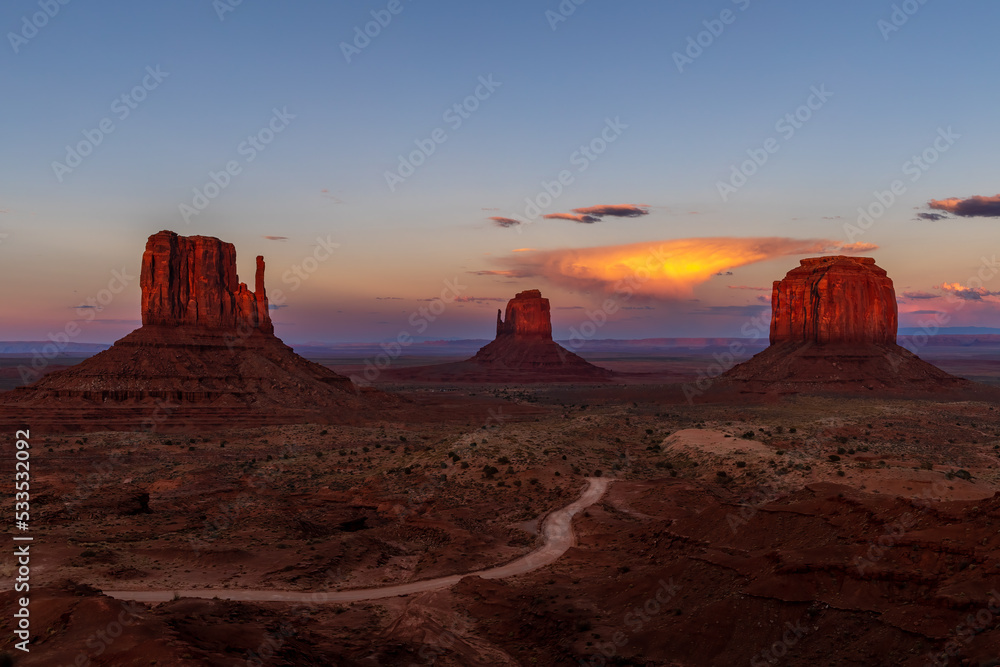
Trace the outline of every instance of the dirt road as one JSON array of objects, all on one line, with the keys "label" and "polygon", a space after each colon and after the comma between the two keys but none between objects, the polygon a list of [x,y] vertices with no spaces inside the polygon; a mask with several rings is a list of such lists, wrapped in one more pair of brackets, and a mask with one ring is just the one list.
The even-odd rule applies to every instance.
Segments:
[{"label": "dirt road", "polygon": [[572,519],[578,512],[595,503],[601,498],[612,480],[605,478],[588,478],[588,486],[577,500],[565,507],[549,514],[544,520],[542,526],[543,545],[536,550],[507,564],[479,571],[378,588],[313,593],[298,591],[206,589],[190,590],[103,591],[105,595],[119,599],[147,602],[169,601],[176,595],[183,597],[214,598],[253,602],[278,601],[316,603],[334,603],[372,600],[428,591],[450,587],[466,576],[478,576],[489,579],[505,578],[537,570],[557,560],[577,541],[572,526]]}]

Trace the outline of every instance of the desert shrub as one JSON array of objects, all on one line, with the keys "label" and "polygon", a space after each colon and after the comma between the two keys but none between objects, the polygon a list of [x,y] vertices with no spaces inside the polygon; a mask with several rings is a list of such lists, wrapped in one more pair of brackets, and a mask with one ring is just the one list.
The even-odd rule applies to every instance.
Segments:
[{"label": "desert shrub", "polygon": [[829,455],[828,456],[829,460],[833,462],[840,461],[841,457],[835,454],[831,454]]}]

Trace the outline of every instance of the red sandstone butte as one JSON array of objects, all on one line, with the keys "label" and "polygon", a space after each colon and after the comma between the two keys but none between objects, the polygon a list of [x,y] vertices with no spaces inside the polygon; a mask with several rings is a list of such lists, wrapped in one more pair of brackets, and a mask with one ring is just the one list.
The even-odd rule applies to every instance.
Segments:
[{"label": "red sandstone butte", "polygon": [[551,376],[609,377],[610,371],[593,365],[554,342],[552,338],[551,313],[549,300],[542,297],[540,290],[527,290],[519,293],[508,302],[503,321],[498,311],[496,338],[493,342],[480,349],[470,361],[485,369],[495,372],[511,372],[537,375],[541,381]]},{"label": "red sandstone butte", "polygon": [[552,334],[550,304],[548,299],[542,297],[540,290],[528,290],[518,293],[507,305],[503,320],[498,309],[497,320],[496,337],[511,336],[518,338],[529,338],[534,337],[552,340]]},{"label": "red sandstone butte", "polygon": [[[876,265],[873,258],[833,256],[802,259],[799,266],[773,285],[770,346],[746,362],[736,365],[724,374],[717,391],[737,390],[742,393],[796,393],[802,391],[819,391],[823,393],[852,393],[879,390],[883,392],[935,392],[945,388],[975,389],[975,384],[942,371],[896,343],[898,315],[893,284],[886,271]],[[699,388],[692,394],[699,395],[706,391]]]},{"label": "red sandstone butte", "polygon": [[236,271],[236,253],[234,245],[215,238],[202,236],[184,237],[169,231],[162,231],[149,237],[143,254],[140,281],[142,292],[141,320],[144,325],[195,326],[207,329],[237,329],[245,331],[258,329],[263,333],[273,333],[264,284],[264,257],[258,256],[256,261],[255,291],[250,291],[245,283],[239,283]]},{"label": "red sandstone butte", "polygon": [[549,300],[542,297],[540,291],[536,289],[519,292],[508,302],[503,318],[498,310],[495,340],[479,350],[475,356],[465,361],[431,366],[391,369],[383,373],[384,379],[435,382],[472,382],[479,383],[502,382],[578,382],[607,380],[613,375],[612,371],[594,365],[554,342],[552,338],[551,311]]},{"label": "red sandstone butte", "polygon": [[865,343],[895,343],[897,327],[897,307],[893,285],[885,270],[877,266],[873,257],[832,256],[802,259],[800,266],[790,271],[783,280],[774,282],[772,297],[772,319],[769,339],[772,344],[789,341],[800,342],[860,344]]},{"label": "red sandstone butte", "polygon": [[58,430],[177,430],[293,423],[342,423],[361,420],[367,408],[392,402],[388,395],[356,388],[349,379],[298,355],[273,334],[264,282],[264,259],[257,256],[255,287],[253,292],[237,279],[235,246],[215,238],[201,236],[183,237],[168,230],[150,236],[143,254],[140,274],[142,326],[115,343],[112,347],[69,368],[50,373],[28,386],[0,395],[0,422],[30,415],[33,422]]}]

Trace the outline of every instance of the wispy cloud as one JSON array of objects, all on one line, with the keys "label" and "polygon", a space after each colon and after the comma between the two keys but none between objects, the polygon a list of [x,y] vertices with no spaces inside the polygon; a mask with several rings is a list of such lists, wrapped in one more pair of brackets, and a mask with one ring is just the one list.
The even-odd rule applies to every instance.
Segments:
[{"label": "wispy cloud", "polygon": [[962,217],[1000,217],[1000,194],[993,196],[975,196],[967,198],[949,198],[941,200],[931,200],[928,204],[929,208],[944,211]]},{"label": "wispy cloud", "polygon": [[727,306],[710,306],[700,309],[689,311],[693,315],[710,315],[751,317],[756,316],[769,309],[769,306],[759,305],[729,305]]},{"label": "wispy cloud", "polygon": [[544,215],[544,219],[556,219],[567,220],[587,224],[592,224],[600,221],[606,217],[634,218],[649,215],[649,207],[645,205],[636,205],[626,204],[624,205],[602,205],[572,209],[572,213],[556,213]]},{"label": "wispy cloud", "polygon": [[904,291],[900,296],[905,299],[921,300],[925,300],[941,298],[940,295],[922,291]]},{"label": "wispy cloud", "polygon": [[274,241],[283,241],[288,240],[288,237],[284,236],[274,236],[266,235],[262,237],[263,239]]},{"label": "wispy cloud", "polygon": [[504,228],[514,227],[523,224],[521,221],[512,218],[499,216],[493,216],[489,218],[496,226]]},{"label": "wispy cloud", "polygon": [[948,293],[957,298],[968,301],[979,301],[986,297],[992,297],[1000,295],[1000,292],[993,291],[989,291],[984,288],[973,288],[964,286],[957,282],[953,283],[944,283],[937,288]]}]

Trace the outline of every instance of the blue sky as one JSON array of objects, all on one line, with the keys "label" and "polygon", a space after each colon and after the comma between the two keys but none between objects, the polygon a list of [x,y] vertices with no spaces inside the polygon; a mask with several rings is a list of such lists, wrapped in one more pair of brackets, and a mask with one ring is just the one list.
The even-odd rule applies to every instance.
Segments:
[{"label": "blue sky", "polygon": [[[885,38],[878,21],[892,21],[893,2],[585,2],[552,26],[560,2],[398,2],[399,14],[387,14],[390,2],[242,3],[221,15],[212,1],[67,3],[28,39],[13,38],[41,5],[17,0],[0,8],[0,85],[5,94],[0,183],[0,254],[5,280],[2,339],[36,339],[61,328],[80,303],[106,286],[114,269],[137,268],[146,236],[162,229],[215,236],[236,244],[244,280],[257,253],[268,257],[268,289],[286,288],[288,305],[274,313],[279,335],[292,342],[384,339],[407,329],[409,316],[447,280],[465,281],[467,301],[450,307],[424,335],[433,338],[490,336],[497,300],[538,286],[553,301],[556,336],[563,336],[604,295],[540,268],[530,278],[475,274],[511,266],[514,250],[562,251],[693,238],[771,238],[865,243],[902,291],[944,295],[943,283],[966,285],[993,247],[993,221],[986,216],[914,221],[930,199],[995,195],[997,19],[997,3],[927,1]],[[640,310],[622,311],[603,328],[601,338],[737,334],[768,293],[728,287],[767,287],[795,265],[800,255],[778,254],[687,285],[691,293],[643,296]],[[489,217],[524,218],[525,198],[534,198],[565,169],[574,177],[544,214],[607,204],[647,205],[649,215],[586,224],[541,219],[520,227],[497,228]],[[82,332],[79,341],[110,341],[128,332],[139,315],[137,278]],[[896,179],[905,180],[905,192],[863,235],[851,237],[843,228]],[[772,136],[780,149],[724,202],[717,185]],[[440,128],[447,137],[412,175],[390,191],[384,174]],[[187,223],[179,209],[232,160],[241,170],[207,207]],[[958,138],[916,182],[903,175],[903,165],[949,127]],[[52,166],[107,118],[115,125],[78,167],[58,178]],[[609,119],[627,128],[581,173],[572,162],[573,153],[599,136]],[[281,277],[314,253],[319,238],[334,240],[340,248],[295,288]],[[790,137],[783,137],[775,123],[807,102],[814,86],[832,93]],[[728,9],[730,21],[680,73],[674,57]],[[983,294],[954,317],[956,323],[995,325],[993,295]],[[350,62],[343,51],[374,12],[393,17]],[[147,67],[167,73],[123,119],[112,103],[149,79]],[[268,126],[277,108],[288,124],[248,163],[245,140]],[[481,89],[481,77],[499,83],[456,128],[444,113]],[[907,310],[946,310],[941,298],[900,304],[904,327],[918,322]]]}]

